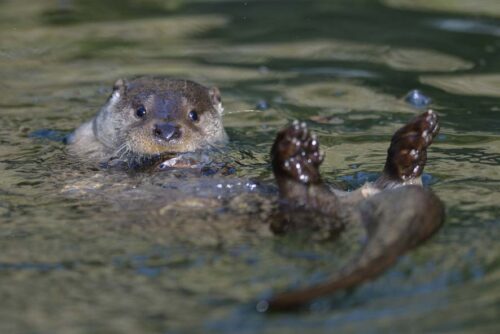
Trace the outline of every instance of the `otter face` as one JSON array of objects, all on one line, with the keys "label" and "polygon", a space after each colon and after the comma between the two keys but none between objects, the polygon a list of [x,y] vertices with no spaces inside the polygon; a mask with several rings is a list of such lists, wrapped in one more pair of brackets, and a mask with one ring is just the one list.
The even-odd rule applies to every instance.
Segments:
[{"label": "otter face", "polygon": [[108,106],[115,120],[114,127],[116,141],[114,145],[117,149],[125,144],[130,152],[139,155],[156,155],[166,153],[176,153],[193,151],[226,142],[227,136],[222,125],[222,109],[220,93],[217,88],[209,89],[192,81],[145,78],[127,82],[120,80],[116,82],[113,93],[108,102]]}]

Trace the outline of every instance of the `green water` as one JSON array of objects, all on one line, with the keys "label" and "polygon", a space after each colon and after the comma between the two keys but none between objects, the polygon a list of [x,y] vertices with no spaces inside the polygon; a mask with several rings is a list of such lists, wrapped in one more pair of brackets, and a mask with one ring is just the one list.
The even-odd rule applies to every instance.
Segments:
[{"label": "green water", "polygon": [[[0,333],[306,333],[467,332],[496,333],[500,331],[500,88],[500,3],[495,0],[474,1],[391,0],[381,1],[164,1],[2,0],[0,6]],[[339,267],[359,245],[359,240],[344,236],[338,244],[316,243],[272,236],[264,223],[268,206],[257,198],[263,192],[273,194],[268,152],[276,131],[294,118],[305,120],[317,132],[327,156],[322,170],[327,180],[356,187],[380,172],[391,133],[418,112],[401,98],[414,87],[422,90],[433,99],[433,107],[441,117],[442,132],[431,148],[424,179],[446,203],[448,216],[444,228],[429,242],[407,256],[380,278],[348,293],[333,296],[298,314],[263,315],[255,312],[253,303],[258,297],[296,285],[317,282]],[[185,179],[175,175],[131,175],[95,170],[67,157],[63,144],[31,135],[42,128],[68,132],[96,113],[117,78],[148,74],[187,78],[221,88],[226,111],[225,124],[232,141],[228,153],[238,164],[236,175],[222,180],[215,177]],[[257,194],[237,184],[238,180],[261,180]],[[263,100],[270,107],[257,110]],[[195,193],[201,201],[189,201]]]}]

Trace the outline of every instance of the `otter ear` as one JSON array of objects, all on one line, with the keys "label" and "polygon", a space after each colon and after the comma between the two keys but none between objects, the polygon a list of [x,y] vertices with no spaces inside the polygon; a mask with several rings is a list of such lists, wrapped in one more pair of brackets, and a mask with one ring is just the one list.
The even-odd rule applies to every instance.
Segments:
[{"label": "otter ear", "polygon": [[212,104],[217,111],[221,114],[222,114],[224,109],[222,106],[222,100],[220,92],[218,88],[217,87],[213,87],[209,89],[209,95],[211,99]]},{"label": "otter ear", "polygon": [[116,80],[113,86],[113,91],[120,90],[125,90],[127,85],[127,81],[124,79],[120,78]]},{"label": "otter ear", "polygon": [[113,91],[111,97],[111,102],[113,103],[117,101],[126,93],[128,82],[124,79],[119,78],[114,84],[113,87]]}]

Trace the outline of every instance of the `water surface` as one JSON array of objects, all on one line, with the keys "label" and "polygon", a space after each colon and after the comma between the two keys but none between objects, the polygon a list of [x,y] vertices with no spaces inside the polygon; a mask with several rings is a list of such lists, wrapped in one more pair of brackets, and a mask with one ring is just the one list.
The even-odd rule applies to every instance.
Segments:
[{"label": "water surface", "polygon": [[[435,1],[154,1],[26,1],[0,0],[0,332],[5,333],[154,333],[205,332],[209,333],[374,332],[471,332],[498,333],[500,311],[500,194],[500,93],[500,5],[495,1]],[[380,173],[391,133],[419,111],[404,101],[405,94],[416,87],[432,98],[443,128],[431,149],[424,179],[446,203],[448,216],[444,227],[431,241],[405,257],[382,277],[349,293],[332,296],[300,314],[262,315],[255,312],[254,300],[273,291],[319,281],[340,266],[359,245],[358,239],[346,236],[334,244],[271,236],[265,222],[271,206],[259,198],[275,194],[267,155],[277,130],[295,118],[304,120],[317,132],[327,156],[322,171],[328,181],[355,187]],[[136,175],[96,170],[68,157],[59,137],[94,115],[117,78],[152,74],[186,78],[221,88],[226,112],[225,125],[231,138],[228,156],[239,165],[233,177],[184,178],[180,175]],[[261,183],[238,184],[240,179]],[[195,194],[203,200],[190,201]]]}]

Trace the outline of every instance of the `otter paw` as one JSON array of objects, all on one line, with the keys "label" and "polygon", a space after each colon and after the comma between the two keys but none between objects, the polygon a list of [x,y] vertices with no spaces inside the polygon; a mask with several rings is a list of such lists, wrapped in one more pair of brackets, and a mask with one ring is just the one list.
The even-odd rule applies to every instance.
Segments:
[{"label": "otter paw", "polygon": [[272,158],[273,171],[276,177],[287,177],[299,182],[306,184],[319,183],[320,179],[319,167],[324,158],[323,154],[319,151],[319,143],[317,137],[309,131],[305,123],[295,122],[291,125],[279,132],[273,145],[271,154]]},{"label": "otter paw", "polygon": [[384,171],[389,177],[398,179],[404,181],[419,177],[422,173],[427,159],[427,149],[439,131],[439,126],[437,114],[431,110],[428,111],[418,116],[401,128],[393,135],[389,149],[386,163]]}]

